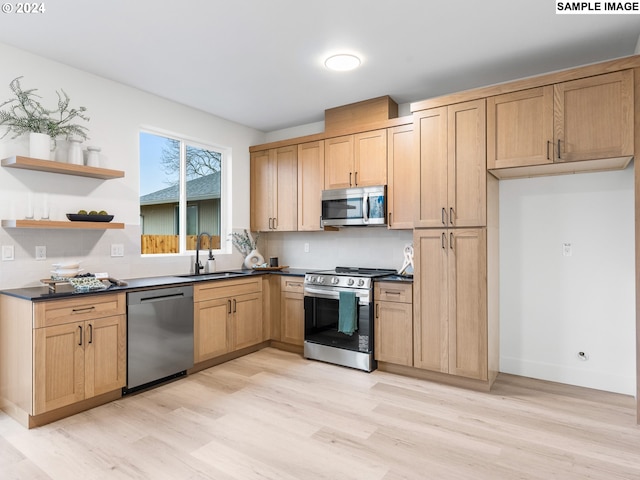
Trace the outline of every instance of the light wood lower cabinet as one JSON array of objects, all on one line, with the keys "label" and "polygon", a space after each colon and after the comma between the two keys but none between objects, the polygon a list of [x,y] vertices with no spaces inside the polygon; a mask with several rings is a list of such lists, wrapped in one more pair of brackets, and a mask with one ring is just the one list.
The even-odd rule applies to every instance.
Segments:
[{"label": "light wood lower cabinet", "polygon": [[414,301],[415,316],[414,325],[414,367],[485,381],[491,380],[488,365],[487,270],[487,255],[486,228],[470,229],[417,229],[414,233],[415,263],[414,285],[416,294]]},{"label": "light wood lower cabinet", "polygon": [[194,286],[194,364],[215,358],[230,352],[261,343],[264,339],[263,330],[262,307],[262,280],[260,276],[244,279],[222,281],[202,282]]},{"label": "light wood lower cabinet", "polygon": [[374,332],[374,352],[376,360],[400,365],[413,366],[413,327],[412,284],[395,282],[377,282],[374,289],[375,307]]},{"label": "light wood lower cabinet", "polygon": [[48,421],[68,415],[73,412],[57,414],[54,410],[72,407],[86,400],[101,403],[103,394],[116,398],[121,395],[120,389],[126,385],[126,297],[124,293],[92,295],[40,302],[35,302],[5,295],[0,295],[0,403],[5,410],[24,425],[31,427],[42,421],[35,418],[48,417]]},{"label": "light wood lower cabinet", "polygon": [[281,341],[289,344],[302,346],[304,342],[304,309],[303,286],[303,278],[282,276],[281,279],[281,300],[280,304],[281,324]]},{"label": "light wood lower cabinet", "polygon": [[34,329],[34,416],[78,402],[85,399],[124,387],[126,382],[126,315],[113,316]]}]

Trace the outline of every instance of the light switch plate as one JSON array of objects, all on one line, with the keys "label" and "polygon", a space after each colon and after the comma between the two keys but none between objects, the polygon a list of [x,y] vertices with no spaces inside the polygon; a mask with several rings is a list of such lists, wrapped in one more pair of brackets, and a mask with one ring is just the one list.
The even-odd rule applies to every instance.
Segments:
[{"label": "light switch plate", "polygon": [[12,245],[3,245],[2,248],[2,261],[13,261],[14,259],[14,246]]}]

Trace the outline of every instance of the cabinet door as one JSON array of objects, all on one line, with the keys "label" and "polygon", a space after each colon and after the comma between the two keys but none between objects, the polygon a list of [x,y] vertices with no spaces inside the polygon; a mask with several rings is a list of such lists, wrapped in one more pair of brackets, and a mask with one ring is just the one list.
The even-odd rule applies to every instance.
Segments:
[{"label": "cabinet door", "polygon": [[487,98],[487,169],[493,169],[553,163],[553,86],[546,86]]},{"label": "cabinet door", "polygon": [[354,155],[354,138],[352,134],[347,136],[337,137],[325,140],[325,189],[349,188],[354,185],[353,173]]},{"label": "cabinet door", "polygon": [[448,211],[447,182],[448,169],[447,165],[448,117],[447,106],[417,113],[414,117],[414,124],[418,129],[416,138],[419,155],[419,170],[414,181],[414,193],[416,197],[414,210],[415,218],[414,223],[416,227],[446,227]]},{"label": "cabinet door", "polygon": [[554,86],[555,133],[556,161],[571,161],[621,157],[633,155],[633,71],[627,70],[558,84]]},{"label": "cabinet door", "polygon": [[273,163],[276,169],[276,185],[271,185],[270,189],[277,188],[274,215],[273,213],[272,229],[280,231],[297,231],[297,146],[290,146],[280,148],[274,150],[275,160]]},{"label": "cabinet door", "polygon": [[361,133],[354,135],[354,161],[353,184],[356,186],[366,186],[387,185],[387,136],[386,129],[374,131]]},{"label": "cabinet door", "polygon": [[487,310],[486,229],[473,229],[449,230],[449,253],[448,257],[449,289],[449,373],[481,380],[488,380],[487,361]]},{"label": "cabinet door", "polygon": [[118,315],[85,322],[86,333],[85,342],[85,397],[87,398],[116,390],[126,385],[126,315]]},{"label": "cabinet door", "polygon": [[376,302],[375,309],[375,322],[374,326],[375,334],[374,338],[375,342],[375,356],[376,360],[396,364],[409,366],[413,366],[413,336],[412,305],[409,303],[387,302]]},{"label": "cabinet door", "polygon": [[447,373],[449,367],[448,328],[448,264],[447,260],[448,240],[446,230],[414,230],[414,260],[415,264],[414,281],[414,367]]},{"label": "cabinet door", "polygon": [[258,344],[263,341],[262,324],[262,293],[255,293],[234,297],[232,300],[231,337],[233,341],[233,350],[237,350],[246,347]]},{"label": "cabinet door", "polygon": [[321,194],[324,187],[324,166],[325,158],[324,141],[320,141],[298,145],[298,224],[297,226],[299,231],[315,231],[322,230],[320,225],[321,207]]},{"label": "cabinet door", "polygon": [[81,401],[85,396],[84,350],[83,345],[86,340],[85,322],[75,322],[50,327],[34,329],[34,407],[33,416]]},{"label": "cabinet door", "polygon": [[281,332],[281,340],[286,343],[302,346],[304,342],[304,305],[303,294],[284,291],[281,294],[281,317],[282,321]]},{"label": "cabinet door", "polygon": [[209,359],[214,358],[229,352],[229,333],[228,324],[231,314],[232,306],[232,302],[231,298],[221,298],[194,303],[194,363],[202,362]]},{"label": "cabinet door", "polygon": [[268,151],[252,152],[250,162],[250,182],[251,186],[250,193],[250,203],[251,205],[250,218],[251,231],[266,231],[272,228],[273,216],[275,200],[275,189],[273,172],[274,168]]},{"label": "cabinet door", "polygon": [[388,186],[387,190],[388,208],[388,225],[390,229],[413,229],[414,210],[413,206],[414,198],[413,190],[417,159],[413,130],[413,125],[406,125],[388,129],[388,152],[387,156],[388,166]]},{"label": "cabinet door", "polygon": [[486,103],[484,99],[448,106],[448,214],[449,226],[463,227],[472,226],[486,226]]}]

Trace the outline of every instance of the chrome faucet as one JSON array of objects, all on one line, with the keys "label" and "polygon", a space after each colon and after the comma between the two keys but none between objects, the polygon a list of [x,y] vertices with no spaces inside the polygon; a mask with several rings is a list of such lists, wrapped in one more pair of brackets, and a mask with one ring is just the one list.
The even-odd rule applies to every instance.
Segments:
[{"label": "chrome faucet", "polygon": [[211,248],[212,236],[206,232],[202,232],[197,236],[196,247],[196,259],[195,263],[194,270],[195,275],[199,275],[204,268],[199,259],[199,254],[201,243],[201,238],[203,235],[209,237],[209,255],[211,258]]}]

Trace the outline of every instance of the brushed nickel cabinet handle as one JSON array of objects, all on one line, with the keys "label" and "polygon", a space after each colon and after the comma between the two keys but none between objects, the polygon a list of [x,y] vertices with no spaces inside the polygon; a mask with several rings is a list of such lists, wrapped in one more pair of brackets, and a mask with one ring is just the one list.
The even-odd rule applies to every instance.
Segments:
[{"label": "brushed nickel cabinet handle", "polygon": [[453,250],[453,238],[454,240],[453,232],[451,232],[450,235],[450,249]]},{"label": "brushed nickel cabinet handle", "polygon": [[561,142],[559,138],[557,141],[557,145],[558,153],[557,151],[558,157],[558,159],[561,159],[560,142]]},{"label": "brushed nickel cabinet handle", "polygon": [[354,181],[356,187],[358,184],[357,180],[357,176],[358,172],[356,171],[354,175],[355,183]]},{"label": "brushed nickel cabinet handle", "polygon": [[236,299],[233,299],[233,313],[236,313],[237,309],[236,311]]},{"label": "brushed nickel cabinet handle", "polygon": [[232,312],[232,306],[230,298],[228,301],[228,314],[231,314]]},{"label": "brushed nickel cabinet handle", "polygon": [[88,343],[91,344],[92,344],[93,336],[93,329],[92,324],[89,324],[89,339]]},{"label": "brushed nickel cabinet handle", "polygon": [[376,303],[376,310],[375,317],[376,319],[379,318],[379,305],[380,304]]},{"label": "brushed nickel cabinet handle", "polygon": [[446,217],[446,211],[445,207],[442,207],[441,218],[441,220],[443,225],[446,225],[446,220],[445,215]]},{"label": "brushed nickel cabinet handle", "polygon": [[442,234],[441,241],[441,245],[442,249],[446,249],[446,233],[443,232]]},{"label": "brushed nickel cabinet handle", "polygon": [[388,222],[389,226],[392,226],[392,212],[389,212],[388,215]]},{"label": "brushed nickel cabinet handle", "polygon": [[551,142],[547,140],[546,151],[546,156],[547,160],[550,160],[549,151],[549,146]]},{"label": "brushed nickel cabinet handle", "polygon": [[454,225],[454,211],[452,207],[450,207],[449,212],[449,221],[451,225]]},{"label": "brushed nickel cabinet handle", "polygon": [[276,230],[277,230],[278,226],[277,228],[277,217],[274,217],[273,220],[273,229]]},{"label": "brushed nickel cabinet handle", "polygon": [[349,175],[349,185],[351,188],[352,184],[352,172],[350,172]]},{"label": "brushed nickel cabinet handle", "polygon": [[83,343],[83,330],[82,326],[78,326],[79,330],[79,341],[78,345],[80,345],[80,347]]}]

